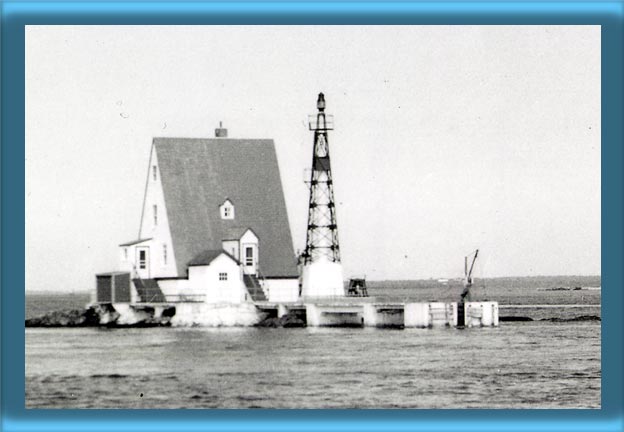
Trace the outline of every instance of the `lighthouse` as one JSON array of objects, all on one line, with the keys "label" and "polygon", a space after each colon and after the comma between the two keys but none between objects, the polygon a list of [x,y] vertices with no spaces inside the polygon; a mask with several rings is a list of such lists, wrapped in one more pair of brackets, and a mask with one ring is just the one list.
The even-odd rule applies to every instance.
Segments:
[{"label": "lighthouse", "polygon": [[320,93],[317,100],[317,114],[310,116],[309,129],[314,132],[314,141],[311,174],[309,182],[310,188],[306,242],[306,246],[302,256],[302,297],[306,298],[331,297],[344,296],[343,273],[340,257],[337,222],[330,159],[328,136],[328,131],[333,129],[333,117],[325,113],[326,104],[324,94]]}]

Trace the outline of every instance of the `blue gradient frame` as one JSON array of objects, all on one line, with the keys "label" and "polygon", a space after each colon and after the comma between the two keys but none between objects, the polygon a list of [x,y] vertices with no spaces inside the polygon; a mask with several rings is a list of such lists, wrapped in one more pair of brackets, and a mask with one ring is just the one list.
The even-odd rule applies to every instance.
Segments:
[{"label": "blue gradient frame", "polygon": [[[623,176],[622,126],[623,110],[622,25],[624,8],[622,2],[448,2],[433,3],[381,2],[221,2],[221,3],[123,2],[6,2],[2,2],[1,163],[1,265],[1,335],[2,339],[1,402],[3,431],[121,431],[208,430],[317,431],[400,431],[415,430],[479,432],[484,431],[623,431],[622,319],[623,303]],[[602,25],[602,33],[602,310],[602,409],[598,410],[321,410],[196,410],[25,410],[24,405],[24,235],[25,231],[24,196],[25,187],[24,148],[24,32],[25,26],[39,24],[337,24],[494,24],[513,25],[549,24]]]}]

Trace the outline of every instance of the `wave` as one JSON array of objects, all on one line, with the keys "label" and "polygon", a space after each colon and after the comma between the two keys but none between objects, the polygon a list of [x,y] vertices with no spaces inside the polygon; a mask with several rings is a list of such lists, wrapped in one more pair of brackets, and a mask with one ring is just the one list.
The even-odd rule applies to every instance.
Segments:
[{"label": "wave", "polygon": [[534,319],[530,317],[522,316],[500,316],[498,321],[505,322],[515,322],[538,321],[561,322],[593,321],[601,321],[601,317],[593,315],[583,315],[581,316],[573,317],[569,318],[555,317],[551,317],[538,319]]},{"label": "wave", "polygon": [[129,376],[131,375],[122,374],[112,373],[110,374],[93,374],[88,377],[91,378],[104,378],[119,379],[123,379],[131,377]]}]

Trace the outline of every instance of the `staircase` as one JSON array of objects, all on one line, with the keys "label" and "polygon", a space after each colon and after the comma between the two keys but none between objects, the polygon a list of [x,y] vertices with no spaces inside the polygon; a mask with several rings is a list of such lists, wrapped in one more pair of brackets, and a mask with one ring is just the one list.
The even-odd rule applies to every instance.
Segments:
[{"label": "staircase", "polygon": [[261,286],[258,278],[256,275],[252,275],[244,274],[243,277],[245,285],[253,301],[266,301],[268,300]]},{"label": "staircase", "polygon": [[165,297],[157,283],[156,279],[145,279],[137,278],[132,280],[135,287],[139,297],[138,302],[145,303],[162,303],[166,302]]}]

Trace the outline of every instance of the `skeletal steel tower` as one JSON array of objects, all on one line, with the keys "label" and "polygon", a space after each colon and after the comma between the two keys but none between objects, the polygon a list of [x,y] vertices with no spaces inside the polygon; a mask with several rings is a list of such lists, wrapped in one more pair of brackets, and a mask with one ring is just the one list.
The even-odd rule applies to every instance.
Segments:
[{"label": "skeletal steel tower", "polygon": [[344,289],[342,283],[342,268],[340,264],[340,254],[331,168],[327,132],[333,129],[333,117],[325,114],[325,101],[323,93],[319,93],[317,103],[317,115],[310,116],[309,129],[314,132],[314,143],[310,184],[310,191],[306,245],[303,255],[303,296],[331,296],[344,295]]}]

